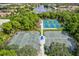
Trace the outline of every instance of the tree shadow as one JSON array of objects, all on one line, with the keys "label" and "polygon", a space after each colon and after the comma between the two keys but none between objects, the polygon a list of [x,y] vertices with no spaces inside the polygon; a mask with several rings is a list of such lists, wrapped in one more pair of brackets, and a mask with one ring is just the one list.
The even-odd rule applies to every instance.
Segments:
[{"label": "tree shadow", "polygon": [[62,31],[62,34],[66,36],[67,36],[67,40],[69,41],[72,46],[69,47],[70,50],[74,51],[75,50],[77,46],[76,47],[76,42],[74,38],[70,35],[68,35],[70,34],[65,31]]}]

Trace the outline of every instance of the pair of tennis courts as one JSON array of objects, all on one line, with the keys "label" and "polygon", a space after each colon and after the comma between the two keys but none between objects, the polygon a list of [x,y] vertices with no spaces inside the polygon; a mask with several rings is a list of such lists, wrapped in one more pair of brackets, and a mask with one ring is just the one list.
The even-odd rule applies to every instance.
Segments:
[{"label": "pair of tennis courts", "polygon": [[[37,49],[39,49],[40,45],[39,44],[40,40],[39,42],[40,38],[39,40],[40,36],[40,32],[36,31],[35,32],[31,31],[25,31],[27,32],[21,31],[23,32],[19,32],[13,36],[13,37],[10,41],[8,45],[13,45],[11,44],[19,45],[20,48],[26,45],[30,45]],[[67,47],[71,47],[72,51],[74,49],[76,45],[72,38],[66,34],[64,34],[60,31],[46,31],[44,32],[45,38],[45,45],[48,46],[53,42],[64,43]]]}]

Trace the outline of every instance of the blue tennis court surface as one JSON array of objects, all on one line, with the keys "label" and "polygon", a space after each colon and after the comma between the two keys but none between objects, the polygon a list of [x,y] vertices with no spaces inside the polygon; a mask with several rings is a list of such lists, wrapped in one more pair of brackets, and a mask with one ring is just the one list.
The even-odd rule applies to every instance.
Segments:
[{"label": "blue tennis court surface", "polygon": [[45,20],[43,20],[43,24],[44,28],[61,28],[61,24],[57,21],[59,20],[54,19],[56,20],[47,19]]}]

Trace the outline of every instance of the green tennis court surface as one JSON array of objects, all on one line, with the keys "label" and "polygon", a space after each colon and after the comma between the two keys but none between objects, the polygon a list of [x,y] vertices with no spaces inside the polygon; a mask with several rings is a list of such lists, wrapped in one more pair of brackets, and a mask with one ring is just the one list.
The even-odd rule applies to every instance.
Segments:
[{"label": "green tennis court surface", "polygon": [[[26,45],[30,45],[37,49],[39,49],[40,46],[39,45],[40,32],[37,31],[33,32],[35,31],[25,31],[27,32],[21,31],[23,32],[19,32],[15,35],[13,37],[10,41],[8,45],[13,45],[11,44],[19,45],[19,47],[22,47]],[[77,46],[74,45],[76,45],[72,38],[66,34],[65,34],[60,31],[45,31],[44,33],[46,40],[45,41],[45,45],[48,46],[53,42],[55,42],[64,43],[66,46],[71,48],[72,49],[73,49]]]}]

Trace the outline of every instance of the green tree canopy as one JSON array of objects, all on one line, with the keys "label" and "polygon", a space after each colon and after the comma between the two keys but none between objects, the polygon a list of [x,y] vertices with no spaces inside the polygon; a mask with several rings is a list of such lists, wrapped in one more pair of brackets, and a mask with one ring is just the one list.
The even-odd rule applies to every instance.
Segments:
[{"label": "green tree canopy", "polygon": [[72,55],[69,51],[67,47],[66,48],[64,44],[56,43],[51,43],[51,45],[49,47],[48,51],[46,53],[47,55],[52,56],[71,56]]},{"label": "green tree canopy", "polygon": [[15,21],[11,21],[12,27],[15,29],[20,29],[21,28],[21,24],[17,21],[13,20]]},{"label": "green tree canopy", "polygon": [[33,48],[30,46],[25,46],[17,51],[17,55],[22,56],[36,56],[37,54],[37,50]]},{"label": "green tree canopy", "polygon": [[16,52],[13,50],[0,50],[0,56],[16,56]]},{"label": "green tree canopy", "polygon": [[2,29],[3,27],[4,32],[9,33],[11,33],[12,27],[12,26],[10,22],[3,24]]}]

